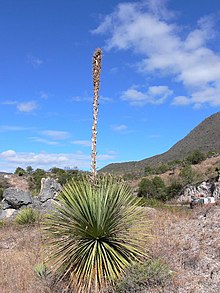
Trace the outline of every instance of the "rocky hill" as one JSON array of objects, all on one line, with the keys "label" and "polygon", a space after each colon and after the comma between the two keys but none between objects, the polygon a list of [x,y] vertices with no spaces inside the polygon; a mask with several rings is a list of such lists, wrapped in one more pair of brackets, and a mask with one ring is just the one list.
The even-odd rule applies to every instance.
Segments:
[{"label": "rocky hill", "polygon": [[180,160],[184,158],[189,154],[196,150],[201,151],[205,153],[213,151],[219,153],[220,151],[220,112],[218,112],[207,118],[191,131],[188,135],[178,142],[166,152],[140,161],[136,161],[120,163],[116,163],[110,164],[101,169],[100,172],[104,172],[117,174],[140,172],[138,171],[143,171],[146,166],[157,166],[163,163],[174,160]]}]

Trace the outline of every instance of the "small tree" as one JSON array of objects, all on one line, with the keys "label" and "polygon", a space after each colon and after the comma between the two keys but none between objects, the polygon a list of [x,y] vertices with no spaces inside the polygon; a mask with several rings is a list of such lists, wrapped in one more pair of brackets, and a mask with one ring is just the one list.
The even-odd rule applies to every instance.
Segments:
[{"label": "small tree", "polygon": [[27,174],[32,174],[33,170],[32,166],[27,166],[26,169]]},{"label": "small tree", "polygon": [[22,175],[26,174],[26,172],[23,168],[19,167],[17,167],[14,173],[15,174],[20,176],[24,176]]},{"label": "small tree", "polygon": [[202,162],[206,158],[205,154],[198,150],[196,150],[186,158],[186,161],[190,164],[198,164]]}]

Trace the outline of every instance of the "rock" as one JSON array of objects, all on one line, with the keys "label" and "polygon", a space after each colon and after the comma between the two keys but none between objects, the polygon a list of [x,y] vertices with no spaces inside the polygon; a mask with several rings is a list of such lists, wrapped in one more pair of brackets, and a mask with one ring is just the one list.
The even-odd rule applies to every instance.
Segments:
[{"label": "rock", "polygon": [[220,198],[220,182],[215,182],[215,183],[208,181],[204,182],[203,182],[196,186],[192,185],[189,185],[184,188],[179,196],[178,195],[177,201],[180,202],[190,203],[192,200],[192,198],[205,197],[214,197],[215,199],[216,200]]},{"label": "rock", "polygon": [[61,192],[62,188],[62,187],[55,179],[51,178],[42,178],[41,183],[41,188],[39,196],[40,203],[41,202],[43,203],[50,199],[55,199],[60,192]]},{"label": "rock", "polygon": [[52,211],[54,209],[55,205],[54,202],[55,204],[55,200],[51,199],[50,199],[45,202],[41,204],[40,208],[40,212],[44,213],[47,212]]},{"label": "rock", "polygon": [[8,210],[4,210],[0,211],[0,220],[6,219],[11,217],[12,215],[16,213],[16,209],[6,209]]},{"label": "rock", "polygon": [[3,208],[5,209],[9,207],[11,208],[18,209],[22,206],[27,205],[32,203],[32,197],[30,193],[28,192],[17,189],[17,188],[10,187],[6,189],[5,188],[3,195],[3,200],[4,198],[3,204]]},{"label": "rock", "polygon": [[213,191],[213,195],[215,198],[216,199],[220,199],[220,182],[219,181],[215,183],[214,186]]}]

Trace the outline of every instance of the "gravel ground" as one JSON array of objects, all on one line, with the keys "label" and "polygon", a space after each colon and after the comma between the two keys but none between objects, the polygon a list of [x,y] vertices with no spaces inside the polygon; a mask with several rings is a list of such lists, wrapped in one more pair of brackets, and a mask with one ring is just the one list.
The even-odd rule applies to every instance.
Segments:
[{"label": "gravel ground", "polygon": [[160,257],[166,261],[174,272],[174,276],[173,281],[168,284],[163,288],[158,287],[151,290],[145,290],[145,292],[161,292],[168,293],[172,292],[179,293],[220,293],[220,206],[204,207],[200,208],[195,208],[192,212],[185,216],[175,215],[167,215],[163,212],[158,212],[162,214],[153,215],[154,228],[155,234],[153,253],[156,257]]}]

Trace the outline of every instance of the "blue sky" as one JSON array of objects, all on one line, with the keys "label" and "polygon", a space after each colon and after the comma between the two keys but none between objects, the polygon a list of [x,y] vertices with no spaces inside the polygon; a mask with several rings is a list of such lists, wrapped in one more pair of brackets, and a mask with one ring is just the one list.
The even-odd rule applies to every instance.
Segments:
[{"label": "blue sky", "polygon": [[220,0],[201,0],[171,1],[155,0],[144,1],[64,0],[0,0],[0,148],[0,171],[14,171],[17,166],[49,169],[53,167],[75,167],[85,170],[90,170],[92,111],[92,56],[95,49],[100,46],[103,50],[97,144],[98,160],[98,169],[110,163],[139,160],[164,152],[190,132],[193,128],[210,115],[219,111],[220,101]]}]

